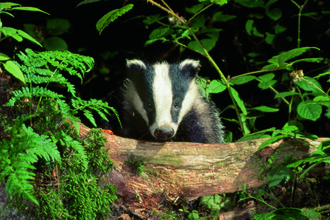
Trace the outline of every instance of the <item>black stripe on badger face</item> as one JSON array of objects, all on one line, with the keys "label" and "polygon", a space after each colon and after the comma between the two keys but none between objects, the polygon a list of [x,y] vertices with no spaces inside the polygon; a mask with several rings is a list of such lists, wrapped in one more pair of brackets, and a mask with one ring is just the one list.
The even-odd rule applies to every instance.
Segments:
[{"label": "black stripe on badger face", "polygon": [[167,140],[175,136],[179,125],[183,118],[191,109],[195,100],[199,94],[195,79],[196,74],[199,67],[199,62],[192,60],[186,60],[180,63],[176,64],[159,63],[152,66],[144,64],[142,61],[136,60],[128,61],[127,65],[132,74],[130,78],[134,85],[129,84],[126,93],[131,97],[126,96],[130,101],[134,107],[141,115],[144,119],[149,127],[150,132],[157,140]]}]

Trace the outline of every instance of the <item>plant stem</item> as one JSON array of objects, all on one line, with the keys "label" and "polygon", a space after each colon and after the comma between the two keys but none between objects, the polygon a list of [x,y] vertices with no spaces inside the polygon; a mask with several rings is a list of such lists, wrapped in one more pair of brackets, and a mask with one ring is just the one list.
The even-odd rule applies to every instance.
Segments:
[{"label": "plant stem", "polygon": [[301,30],[300,32],[301,17],[301,13],[308,0],[305,0],[304,4],[300,6],[301,5],[297,4],[294,0],[291,0],[293,4],[294,3],[297,6],[299,10],[298,19],[298,35],[297,44],[297,48],[301,47],[300,46],[301,41],[300,34]]},{"label": "plant stem", "polygon": [[209,8],[210,7],[214,5],[214,3],[213,3],[211,4],[210,4],[205,7],[199,11],[190,18],[187,23],[188,23],[198,15],[202,12]]}]

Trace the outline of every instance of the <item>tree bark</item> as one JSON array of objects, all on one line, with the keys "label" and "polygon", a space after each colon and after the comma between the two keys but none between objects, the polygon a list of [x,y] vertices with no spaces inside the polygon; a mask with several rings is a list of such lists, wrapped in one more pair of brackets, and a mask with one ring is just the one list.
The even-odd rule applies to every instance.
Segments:
[{"label": "tree bark", "polygon": [[[257,152],[258,147],[266,139],[261,139],[235,143],[211,144],[186,143],[182,142],[147,142],[124,138],[104,133],[107,140],[106,149],[110,148],[109,152],[115,163],[115,169],[111,171],[105,181],[107,183],[114,183],[118,188],[117,193],[123,201],[131,204],[130,207],[137,213],[147,207],[157,209],[160,203],[166,200],[170,200],[175,203],[179,199],[193,199],[201,196],[224,193],[229,193],[240,191],[243,184],[247,184],[247,188],[259,187],[266,184],[265,177],[265,166],[268,158],[272,157],[273,165],[279,164],[285,160],[291,155],[295,158],[303,158],[316,150],[320,142],[329,138],[320,138],[314,141],[304,141],[292,138],[279,141]],[[146,169],[144,173],[140,175],[134,173],[126,163],[131,155],[134,155],[144,162]],[[89,128],[81,124],[80,131],[80,135],[85,136],[89,132]]]}]

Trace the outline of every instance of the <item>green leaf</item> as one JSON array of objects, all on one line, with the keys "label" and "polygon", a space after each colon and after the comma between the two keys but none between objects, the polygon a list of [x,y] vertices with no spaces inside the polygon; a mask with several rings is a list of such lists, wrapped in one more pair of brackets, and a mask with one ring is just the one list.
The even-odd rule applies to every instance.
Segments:
[{"label": "green leaf", "polygon": [[211,21],[214,22],[222,22],[231,20],[236,18],[238,16],[232,15],[222,14],[222,12],[218,12],[214,14]]},{"label": "green leaf", "polygon": [[316,103],[327,107],[330,108],[330,101],[328,96],[318,96],[316,97],[312,100]]},{"label": "green leaf", "polygon": [[284,184],[294,177],[294,174],[292,170],[283,165],[280,165],[276,166],[269,171],[267,175],[267,181],[269,185],[270,188],[279,184],[284,180]]},{"label": "green leaf", "polygon": [[238,140],[237,142],[240,142],[250,140],[258,139],[263,138],[270,137],[270,135],[265,135],[265,133],[274,131],[277,128],[273,127],[265,130],[260,131],[250,134],[246,135]]},{"label": "green leaf", "polygon": [[47,23],[46,28],[48,31],[50,35],[56,36],[62,34],[66,32],[68,32],[69,28],[70,28],[70,24],[68,20],[67,19],[57,18],[53,18],[51,19],[47,19]]},{"label": "green leaf", "polygon": [[186,8],[186,10],[187,12],[195,14],[196,13],[202,9],[205,4],[206,3],[199,3],[201,4],[194,5],[190,8]]},{"label": "green leaf", "polygon": [[165,27],[160,27],[156,29],[153,30],[149,36],[149,39],[156,39],[161,37],[171,28],[168,26],[163,26]]},{"label": "green leaf", "polygon": [[278,109],[265,106],[258,106],[260,107],[249,108],[249,110],[255,110],[263,112],[277,112],[280,110]]},{"label": "green leaf", "polygon": [[[316,93],[320,93],[321,91],[319,89],[323,90],[322,89],[322,88],[319,82],[313,78],[312,78],[305,76],[304,79],[306,80],[303,80],[296,82],[296,86],[297,85],[302,89],[306,91],[310,91]],[[309,83],[311,82],[312,84]],[[317,87],[319,88],[316,88]]]},{"label": "green leaf", "polygon": [[101,34],[105,27],[106,27],[112,22],[120,16],[124,14],[133,8],[133,4],[129,4],[119,9],[116,9],[109,12],[105,15],[98,21],[96,25],[96,29],[99,31],[99,35]]},{"label": "green leaf", "polygon": [[299,95],[299,93],[295,92],[284,92],[276,94],[274,98],[280,98],[293,95]]},{"label": "green leaf", "polygon": [[230,81],[231,84],[234,85],[239,85],[244,84],[253,80],[257,78],[256,76],[250,75],[246,75],[248,76],[243,76],[235,78],[231,80]]},{"label": "green leaf", "polygon": [[268,32],[266,32],[266,38],[265,39],[266,43],[271,45],[272,43],[273,45],[273,41],[276,35],[271,34]]},{"label": "green leaf", "polygon": [[247,20],[246,25],[245,23],[245,28],[248,34],[251,36],[252,34],[253,25],[254,21],[252,20]]},{"label": "green leaf", "polygon": [[19,30],[9,27],[2,27],[0,30],[1,31],[3,32],[5,36],[10,36],[14,38],[16,40],[20,42],[24,39],[23,38],[27,39],[37,44],[42,47],[42,45],[28,34],[25,32],[21,30]]},{"label": "green leaf", "polygon": [[324,59],[322,58],[306,58],[297,60],[294,61],[289,63],[288,66],[291,66],[296,63],[301,62],[312,62],[319,63]]},{"label": "green leaf", "polygon": [[[216,43],[217,42],[211,39],[203,39],[199,41],[201,42],[201,43],[206,50],[209,51],[215,46]],[[198,43],[195,41],[191,41],[190,43],[189,41],[188,47],[192,49],[193,50],[197,51],[201,53],[203,53],[203,51],[200,47]]]},{"label": "green leaf", "polygon": [[235,100],[242,111],[244,115],[247,115],[247,111],[246,109],[243,101],[239,96],[238,92],[232,87],[230,87],[230,89]]},{"label": "green leaf", "polygon": [[78,7],[85,4],[98,2],[103,0],[84,0],[80,2],[76,7]]},{"label": "green leaf", "polygon": [[258,151],[270,145],[271,144],[272,144],[283,138],[287,137],[287,135],[278,135],[276,136],[271,138],[265,141],[259,146]]},{"label": "green leaf", "polygon": [[209,93],[220,93],[226,89],[226,85],[225,85],[219,80],[212,80],[209,85],[208,90]]},{"label": "green leaf", "polygon": [[29,11],[40,12],[44,13],[48,15],[50,15],[50,14],[41,10],[37,8],[31,7],[15,7],[11,9],[14,10],[20,10]]},{"label": "green leaf", "polygon": [[12,61],[6,61],[8,62],[4,63],[4,68],[15,77],[22,81],[25,85],[26,82],[23,74],[19,67]]},{"label": "green leaf", "polygon": [[210,1],[221,6],[228,3],[228,0],[212,0]]},{"label": "green leaf", "polygon": [[225,136],[224,137],[224,143],[231,143],[233,140],[233,133],[231,132],[226,132]]},{"label": "green leaf", "polygon": [[264,82],[271,81],[275,76],[275,74],[271,73],[269,73],[258,77],[258,79],[262,80]]},{"label": "green leaf", "polygon": [[299,104],[297,108],[298,115],[305,119],[310,119],[308,120],[316,121],[320,116],[322,112],[322,106],[310,100],[305,101],[300,103]]},{"label": "green leaf", "polygon": [[277,8],[273,8],[275,9],[266,9],[266,12],[267,16],[276,21],[277,20],[280,18],[281,18],[282,14],[282,10]]},{"label": "green leaf", "polygon": [[[322,73],[317,76],[313,77],[317,79],[321,77],[326,75],[330,75],[330,71],[325,71],[327,72]],[[326,81],[329,82],[329,81],[330,80]]]},{"label": "green leaf", "polygon": [[293,126],[297,127],[299,131],[303,131],[304,127],[302,123],[298,121],[292,120],[288,122],[282,127],[284,128],[289,126]]},{"label": "green leaf", "polygon": [[287,28],[282,26],[279,24],[278,23],[275,27],[275,34],[279,34],[282,33],[287,30]]},{"label": "green leaf", "polygon": [[10,60],[10,57],[3,53],[0,53],[0,61]]},{"label": "green leaf", "polygon": [[221,207],[220,205],[221,203],[222,197],[220,195],[216,194],[217,195],[210,195],[201,197],[200,204],[206,208],[211,210],[212,213],[219,211],[220,211]]},{"label": "green leaf", "polygon": [[277,55],[268,60],[269,64],[270,63],[274,65],[268,65],[263,67],[262,70],[278,69],[282,69],[286,67],[285,64],[285,62],[304,53],[310,49],[319,49],[315,47],[304,47],[300,48],[296,48],[286,52],[284,52],[279,55]]},{"label": "green leaf", "polygon": [[155,41],[162,40],[164,44],[165,41],[167,41],[167,39],[163,37],[160,38],[154,39],[153,39],[146,41],[144,46],[146,46],[155,42]]},{"label": "green leaf", "polygon": [[204,22],[205,24],[206,19],[204,14],[202,14],[196,17],[192,20],[189,22],[191,23],[189,23],[191,27],[195,27],[200,28],[204,27]]},{"label": "green leaf", "polygon": [[264,34],[262,34],[259,32],[258,31],[256,27],[253,27],[252,29],[252,33],[254,36],[263,38],[264,36]]},{"label": "green leaf", "polygon": [[[206,33],[218,33],[224,29],[219,29],[209,26],[205,27],[204,27],[200,29],[199,34]],[[189,31],[188,29],[187,31]]]},{"label": "green leaf", "polygon": [[4,3],[0,3],[0,11],[4,10],[5,9],[9,9],[13,7],[11,6],[20,6],[20,4],[9,2],[2,2]]},{"label": "green leaf", "polygon": [[143,24],[144,23],[148,25],[150,25],[156,22],[165,18],[167,17],[165,16],[160,17],[159,18],[160,14],[155,14],[157,15],[152,15],[147,17],[147,18],[143,20]]},{"label": "green leaf", "polygon": [[66,43],[62,38],[58,37],[51,37],[47,39],[44,42],[45,49],[49,51],[63,50],[67,50],[68,48],[67,44]]}]

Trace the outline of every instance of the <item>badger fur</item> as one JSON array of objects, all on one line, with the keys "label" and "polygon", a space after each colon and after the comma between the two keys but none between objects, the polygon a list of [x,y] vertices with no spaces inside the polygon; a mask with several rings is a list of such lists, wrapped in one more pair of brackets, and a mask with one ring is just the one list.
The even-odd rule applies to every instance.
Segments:
[{"label": "badger fur", "polygon": [[219,114],[213,104],[209,102],[201,95],[195,80],[200,65],[198,61],[187,59],[179,63],[173,64],[169,64],[165,62],[152,65],[147,64],[139,60],[127,60],[128,78],[122,91],[123,99],[122,104],[123,112],[120,116],[122,121],[123,129],[119,131],[122,136],[138,139],[163,141],[168,140],[188,142],[209,143],[219,143],[223,142],[223,127],[220,121]]}]

